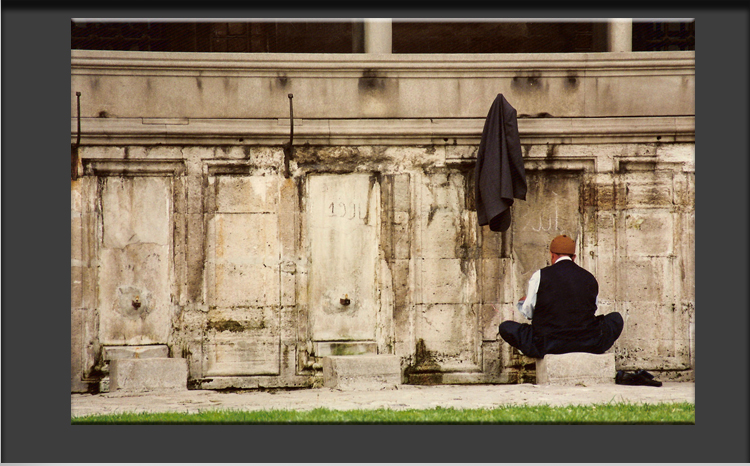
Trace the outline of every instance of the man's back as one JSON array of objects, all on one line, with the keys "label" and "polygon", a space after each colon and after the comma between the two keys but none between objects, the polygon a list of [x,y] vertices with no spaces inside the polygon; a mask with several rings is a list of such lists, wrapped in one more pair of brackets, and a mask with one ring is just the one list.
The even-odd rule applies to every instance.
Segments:
[{"label": "man's back", "polygon": [[550,258],[552,265],[534,273],[529,280],[528,295],[519,302],[519,310],[523,315],[532,320],[532,324],[505,321],[500,324],[498,330],[503,339],[529,357],[542,358],[546,354],[560,354],[574,352],[604,353],[612,346],[622,332],[624,321],[621,315],[617,312],[596,316],[597,307],[598,283],[593,275],[574,263],[576,256],[575,242],[567,235],[558,235],[550,244]]},{"label": "man's back", "polygon": [[597,307],[598,283],[593,275],[570,260],[560,260],[556,264],[543,268],[541,272],[539,287],[532,325],[537,333],[546,337],[553,337],[559,339],[577,339],[595,336],[599,332],[595,317]]}]

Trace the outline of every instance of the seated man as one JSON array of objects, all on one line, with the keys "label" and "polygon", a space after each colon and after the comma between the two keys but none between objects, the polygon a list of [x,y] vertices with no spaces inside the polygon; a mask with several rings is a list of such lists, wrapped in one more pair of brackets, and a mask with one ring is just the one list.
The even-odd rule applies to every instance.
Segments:
[{"label": "seated man", "polygon": [[527,295],[518,303],[518,309],[526,318],[532,320],[531,324],[508,321],[500,323],[499,332],[504,340],[527,356],[541,359],[547,354],[560,354],[574,352],[601,354],[608,350],[620,335],[623,328],[623,317],[617,312],[596,316],[598,292],[598,282],[592,274],[574,263],[575,257],[575,242],[567,236],[562,235],[555,238],[550,245],[551,265],[535,272],[530,278]]}]

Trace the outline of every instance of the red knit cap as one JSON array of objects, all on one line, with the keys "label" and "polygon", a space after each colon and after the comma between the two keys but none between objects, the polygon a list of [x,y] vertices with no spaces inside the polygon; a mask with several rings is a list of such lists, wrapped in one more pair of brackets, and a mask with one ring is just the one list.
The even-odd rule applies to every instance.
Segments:
[{"label": "red knit cap", "polygon": [[566,235],[560,235],[553,239],[550,245],[550,252],[558,254],[575,254],[575,241]]}]

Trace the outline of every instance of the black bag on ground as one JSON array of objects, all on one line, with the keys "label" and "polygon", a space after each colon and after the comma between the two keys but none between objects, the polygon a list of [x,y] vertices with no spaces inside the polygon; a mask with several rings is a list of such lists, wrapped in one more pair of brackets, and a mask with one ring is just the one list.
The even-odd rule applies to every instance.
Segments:
[{"label": "black bag on ground", "polygon": [[662,382],[655,380],[653,375],[644,370],[638,370],[634,372],[621,371],[617,371],[615,380],[616,384],[627,385],[642,385],[658,387],[662,386]]}]

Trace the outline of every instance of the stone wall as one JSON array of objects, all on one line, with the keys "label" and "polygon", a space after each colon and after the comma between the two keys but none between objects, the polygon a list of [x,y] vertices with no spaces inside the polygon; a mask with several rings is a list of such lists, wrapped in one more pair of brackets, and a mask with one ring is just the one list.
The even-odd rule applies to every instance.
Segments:
[{"label": "stone wall", "polygon": [[[102,348],[111,345],[169,344],[172,356],[187,358],[192,388],[311,386],[319,381],[323,355],[394,354],[400,357],[405,383],[501,383],[531,380],[533,363],[499,339],[496,326],[504,319],[522,319],[512,304],[524,294],[530,273],[546,264],[549,239],[562,232],[577,239],[579,262],[600,280],[600,312],[620,311],[626,327],[615,347],[618,368],[664,371],[664,377],[691,378],[694,372],[694,192],[694,52],[615,54],[544,54],[463,57],[423,55],[401,57],[179,54],[73,51],[71,138],[76,141],[76,92],[81,92],[81,140],[77,163],[82,176],[71,182],[72,391],[87,390],[102,376]],[[529,190],[526,201],[515,202],[511,229],[501,235],[477,224],[473,193],[475,156],[485,116],[497,92],[502,92],[517,110]],[[293,137],[288,94],[293,94]]]}]

